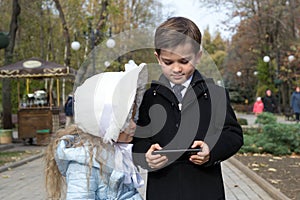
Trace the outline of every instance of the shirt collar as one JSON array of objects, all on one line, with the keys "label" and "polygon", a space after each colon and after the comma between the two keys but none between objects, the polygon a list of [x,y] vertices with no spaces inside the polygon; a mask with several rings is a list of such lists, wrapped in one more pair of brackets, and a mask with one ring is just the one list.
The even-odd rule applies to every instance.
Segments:
[{"label": "shirt collar", "polygon": [[[191,81],[193,77],[193,75],[191,76],[190,77],[188,80],[181,84],[182,85],[186,87],[184,88],[188,88],[188,86],[189,86]],[[172,89],[175,84],[171,82],[170,83],[171,87],[172,87]]]}]

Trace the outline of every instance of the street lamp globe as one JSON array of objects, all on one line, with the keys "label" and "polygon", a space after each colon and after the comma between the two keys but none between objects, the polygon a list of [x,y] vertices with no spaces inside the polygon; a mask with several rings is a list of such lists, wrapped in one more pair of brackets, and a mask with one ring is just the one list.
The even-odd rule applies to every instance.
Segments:
[{"label": "street lamp globe", "polygon": [[255,70],[253,73],[254,76],[257,76],[258,74],[257,70],[256,72]]},{"label": "street lamp globe", "polygon": [[106,44],[109,49],[110,48],[114,48],[116,43],[114,39],[110,38],[106,41]]},{"label": "street lamp globe", "polygon": [[288,61],[291,62],[295,59],[294,55],[289,55],[288,57]]},{"label": "street lamp globe", "polygon": [[264,56],[263,59],[264,62],[268,63],[270,61],[270,57],[268,56]]},{"label": "street lamp globe", "polygon": [[104,64],[107,68],[108,67],[110,66],[110,62],[109,61],[105,61]]},{"label": "street lamp globe", "polygon": [[73,41],[71,44],[71,48],[76,51],[80,49],[80,43],[77,41]]},{"label": "street lamp globe", "polygon": [[239,71],[235,74],[239,77],[242,75],[242,72]]}]

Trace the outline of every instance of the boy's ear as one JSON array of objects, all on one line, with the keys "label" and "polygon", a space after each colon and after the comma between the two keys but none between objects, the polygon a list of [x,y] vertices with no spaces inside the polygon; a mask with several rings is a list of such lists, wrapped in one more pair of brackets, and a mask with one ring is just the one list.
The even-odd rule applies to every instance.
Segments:
[{"label": "boy's ear", "polygon": [[160,61],[158,53],[155,51],[154,54],[159,64],[161,64]]},{"label": "boy's ear", "polygon": [[202,48],[201,48],[196,55],[196,64],[199,64],[200,62],[200,60],[202,56]]}]

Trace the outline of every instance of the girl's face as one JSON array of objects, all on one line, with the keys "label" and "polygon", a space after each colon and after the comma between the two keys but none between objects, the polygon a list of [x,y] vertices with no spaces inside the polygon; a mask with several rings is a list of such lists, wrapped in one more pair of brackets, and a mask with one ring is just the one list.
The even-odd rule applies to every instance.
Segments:
[{"label": "girl's face", "polygon": [[161,49],[160,54],[159,56],[155,51],[155,54],[158,61],[162,68],[163,73],[168,79],[170,81],[175,84],[181,84],[183,83],[191,77],[195,69],[195,65],[200,61],[201,53],[201,51],[195,54],[193,50],[192,46],[190,43],[186,43],[178,46],[176,48],[168,50],[166,49]]},{"label": "girl's face", "polygon": [[118,142],[122,142],[127,143],[132,141],[136,128],[136,123],[132,120],[134,119],[131,119],[128,126],[124,131],[119,134]]}]

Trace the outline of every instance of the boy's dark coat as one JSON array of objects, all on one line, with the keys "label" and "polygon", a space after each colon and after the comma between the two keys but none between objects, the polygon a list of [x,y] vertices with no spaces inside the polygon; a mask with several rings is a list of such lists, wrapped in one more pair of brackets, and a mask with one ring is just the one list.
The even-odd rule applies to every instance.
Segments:
[{"label": "boy's dark coat", "polygon": [[[199,72],[196,70],[190,85],[183,100],[181,112],[179,109],[177,100],[174,94],[168,87],[170,87],[169,81],[163,76],[160,79],[160,84],[156,83],[152,83],[151,87],[145,94],[140,108],[139,115],[138,126],[133,144],[134,159],[136,163],[149,170],[147,186],[147,199],[152,200],[179,200],[202,199],[212,200],[215,199],[225,199],[224,189],[220,162],[235,154],[243,144],[243,139],[242,130],[230,105],[228,95],[224,88],[218,86],[208,80],[204,80]],[[204,140],[209,146],[211,151],[209,162],[201,166],[196,165],[189,161],[187,155],[169,157],[169,161],[168,166],[156,171],[151,170],[145,160],[145,154],[152,144],[158,143],[165,149],[189,148],[194,140]]]}]

